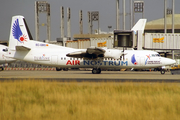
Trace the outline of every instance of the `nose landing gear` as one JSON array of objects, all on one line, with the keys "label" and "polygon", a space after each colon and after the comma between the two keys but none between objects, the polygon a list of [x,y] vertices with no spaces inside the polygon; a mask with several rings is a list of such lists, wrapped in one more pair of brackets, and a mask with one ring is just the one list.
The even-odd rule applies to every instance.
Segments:
[{"label": "nose landing gear", "polygon": [[162,66],[161,69],[161,71],[160,71],[162,75],[165,74],[166,71],[165,66]]},{"label": "nose landing gear", "polygon": [[165,74],[165,69],[163,69],[159,72],[161,72],[161,74]]}]

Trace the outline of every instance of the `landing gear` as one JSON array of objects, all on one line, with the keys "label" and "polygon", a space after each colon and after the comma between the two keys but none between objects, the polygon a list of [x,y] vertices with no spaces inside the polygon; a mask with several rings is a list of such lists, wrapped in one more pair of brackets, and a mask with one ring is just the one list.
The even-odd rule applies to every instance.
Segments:
[{"label": "landing gear", "polygon": [[[97,65],[94,65],[94,67],[92,71],[92,74],[100,74],[101,73],[101,69],[99,68],[102,63],[103,59],[103,57],[100,57],[98,63],[96,60]],[[95,63],[95,60],[94,61]]]},{"label": "landing gear", "polygon": [[161,71],[161,74],[165,74],[165,70],[163,68]]},{"label": "landing gear", "polygon": [[99,68],[93,68],[92,73],[95,74],[100,74],[101,73],[101,69]]},{"label": "landing gear", "polygon": [[56,67],[56,71],[62,71],[60,70],[67,71],[68,71],[68,68],[64,68]]},{"label": "landing gear", "polygon": [[56,71],[61,71],[62,69],[60,67],[56,67]]},{"label": "landing gear", "polygon": [[68,71],[68,68],[63,68],[63,71]]}]

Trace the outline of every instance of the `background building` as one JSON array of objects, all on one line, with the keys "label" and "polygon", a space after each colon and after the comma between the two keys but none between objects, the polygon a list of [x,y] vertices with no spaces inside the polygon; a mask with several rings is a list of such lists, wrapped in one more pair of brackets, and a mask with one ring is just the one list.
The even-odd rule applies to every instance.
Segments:
[{"label": "background building", "polygon": [[[162,19],[159,19],[147,22],[145,28],[145,32],[152,33],[164,33],[164,18],[160,18]],[[176,33],[180,33],[180,14],[175,14],[174,17],[174,30],[175,28],[174,32]],[[167,15],[167,33],[172,33],[172,14],[168,14],[170,15]]]}]

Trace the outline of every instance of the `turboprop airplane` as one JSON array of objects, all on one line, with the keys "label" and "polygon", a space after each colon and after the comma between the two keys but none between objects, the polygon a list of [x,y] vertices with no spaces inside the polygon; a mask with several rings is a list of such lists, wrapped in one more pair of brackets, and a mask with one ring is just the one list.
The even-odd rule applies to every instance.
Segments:
[{"label": "turboprop airplane", "polygon": [[[101,69],[104,68],[131,68],[138,69],[155,68],[168,65],[172,65],[176,61],[168,58],[161,57],[157,52],[144,50],[126,50],[124,51],[116,49],[112,49],[92,47],[85,49],[77,49],[61,46],[36,41],[32,40],[32,38],[24,18],[23,16],[15,16],[11,18],[13,19],[12,20],[10,32],[9,44],[8,57],[12,57],[11,58],[29,62],[39,64],[56,67],[57,70],[60,70],[60,68],[93,68],[92,71],[93,74],[97,74],[101,73]],[[139,29],[143,28],[145,25],[143,18],[137,22],[137,23],[134,28]]]},{"label": "turboprop airplane", "polygon": [[14,62],[17,60],[10,58],[9,58],[4,55],[7,55],[8,51],[8,47],[4,45],[0,45],[0,71],[3,71],[4,69],[3,65],[1,64],[12,63],[10,62]]}]

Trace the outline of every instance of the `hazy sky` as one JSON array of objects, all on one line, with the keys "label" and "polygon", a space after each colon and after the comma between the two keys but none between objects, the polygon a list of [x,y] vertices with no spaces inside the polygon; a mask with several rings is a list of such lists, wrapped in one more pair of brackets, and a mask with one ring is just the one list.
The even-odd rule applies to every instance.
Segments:
[{"label": "hazy sky", "polygon": [[[48,3],[50,3],[51,9],[51,40],[56,40],[56,38],[60,37],[60,6],[64,6],[65,10],[65,18],[66,16],[66,11],[67,7],[71,7],[71,30],[72,36],[79,33],[79,10],[83,10],[83,31],[84,33],[88,33],[87,12],[90,11],[99,11],[100,17],[100,27],[102,31],[106,31],[107,32],[109,31],[108,26],[112,26],[112,30],[116,28],[116,0],[47,0]],[[12,16],[17,15],[23,15],[25,18],[32,34],[32,35],[35,40],[35,24],[34,19],[35,21],[34,12],[34,6],[35,0],[1,0],[0,9],[0,40],[8,40],[9,38],[10,27],[11,21]],[[144,0],[145,8],[144,15],[145,13],[145,18],[149,21],[161,18],[164,16],[164,0]],[[40,27],[40,40],[42,40],[46,39],[46,28],[44,27]],[[180,13],[180,0],[175,0],[175,13],[178,14]],[[46,21],[45,17],[45,13],[40,16],[40,23],[42,23]],[[130,30],[129,23],[129,16],[127,16],[126,19],[126,28]],[[126,0],[126,10],[128,14],[129,12],[129,0]],[[172,8],[171,0],[167,0],[167,7]],[[135,20],[137,21],[141,16],[141,14],[136,14]],[[122,13],[122,0],[118,0],[120,1],[120,13]],[[122,29],[122,16],[120,16],[120,29]],[[93,29],[97,29],[97,26],[94,26]],[[66,30],[66,21],[65,23],[65,28]],[[94,25],[98,25],[95,22]],[[65,30],[65,35],[66,35],[66,31]]]}]

